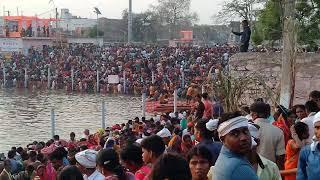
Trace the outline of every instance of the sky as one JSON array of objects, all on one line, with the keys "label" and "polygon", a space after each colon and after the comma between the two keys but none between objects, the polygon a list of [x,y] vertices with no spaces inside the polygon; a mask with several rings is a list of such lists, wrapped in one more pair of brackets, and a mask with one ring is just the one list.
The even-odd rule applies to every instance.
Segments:
[{"label": "sky", "polygon": [[[102,16],[108,18],[121,18],[122,11],[128,8],[128,0],[52,0],[55,2],[49,4],[49,0],[0,0],[0,14],[3,15],[3,7],[5,7],[5,11],[10,11],[10,15],[17,15],[17,7],[19,10],[19,15],[21,15],[21,10],[23,15],[28,16],[32,16],[37,14],[40,17],[54,17],[54,12],[49,10],[53,10],[55,6],[59,9],[64,8],[68,8],[73,15],[89,18],[97,18],[93,11],[93,7],[98,7],[102,13]],[[191,0],[191,10],[198,13],[199,17],[197,24],[213,24],[211,17],[212,15],[217,13],[225,0]],[[133,12],[138,13],[142,12],[148,9],[151,4],[156,4],[157,0],[133,0]]]}]

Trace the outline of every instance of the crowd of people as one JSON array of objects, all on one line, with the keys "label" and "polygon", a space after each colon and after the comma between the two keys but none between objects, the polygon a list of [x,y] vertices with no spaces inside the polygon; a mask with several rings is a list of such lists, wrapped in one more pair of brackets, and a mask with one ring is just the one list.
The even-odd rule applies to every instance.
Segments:
[{"label": "crowd of people", "polygon": [[298,104],[289,109],[279,105],[273,114],[270,105],[258,98],[254,103],[247,107],[242,107],[240,111],[224,113],[218,117],[217,113],[208,99],[207,94],[203,94],[202,100],[197,96],[197,105],[193,111],[162,114],[149,119],[136,117],[126,123],[114,125],[105,129],[100,129],[91,134],[88,129],[84,130],[82,137],[77,138],[74,132],[70,132],[70,140],[65,140],[56,135],[50,140],[46,142],[40,142],[36,141],[28,144],[26,148],[20,147],[12,147],[10,151],[1,158],[2,162],[0,168],[0,180],[22,179],[53,180],[80,180],[84,179],[93,180],[105,179],[110,180],[165,180],[235,180],[282,180],[315,180],[319,179],[320,169],[320,91],[312,91],[309,95],[309,99],[304,105]]},{"label": "crowd of people", "polygon": [[[227,45],[208,48],[200,47],[182,47],[178,48],[168,47],[160,47],[146,46],[142,47],[134,46],[113,47],[109,46],[98,47],[93,45],[71,45],[67,47],[58,47],[52,46],[43,48],[43,50],[30,49],[27,55],[19,53],[13,54],[10,60],[2,60],[0,78],[2,83],[7,87],[15,87],[22,88],[26,78],[28,88],[37,90],[50,88],[51,89],[62,89],[71,92],[73,83],[73,90],[79,92],[92,92],[99,91],[102,93],[113,93],[138,94],[145,92],[152,98],[157,99],[168,94],[172,94],[174,89],[178,89],[178,95],[186,95],[187,88],[192,84],[200,84],[205,81],[209,71],[214,72],[214,69],[224,67],[228,64],[229,57],[236,52],[236,48],[227,46]],[[118,83],[108,81],[108,75],[117,75],[119,79]],[[97,70],[99,73],[98,82],[97,84]]]}]

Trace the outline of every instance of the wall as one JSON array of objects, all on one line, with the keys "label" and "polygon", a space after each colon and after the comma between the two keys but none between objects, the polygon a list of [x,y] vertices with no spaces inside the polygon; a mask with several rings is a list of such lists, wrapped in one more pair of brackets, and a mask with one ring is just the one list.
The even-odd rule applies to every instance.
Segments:
[{"label": "wall", "polygon": [[[231,57],[230,62],[230,69],[233,76],[252,76],[253,78],[257,78],[259,82],[249,87],[243,87],[248,89],[245,95],[244,101],[250,101],[249,104],[256,98],[260,97],[264,98],[270,102],[272,99],[276,99],[280,91],[281,65],[281,53],[238,53]],[[298,54],[297,58],[296,67],[296,76],[295,93],[294,104],[302,103],[303,105],[308,99],[308,94],[313,90],[320,90],[320,54],[310,53],[304,53],[302,54]]]}]

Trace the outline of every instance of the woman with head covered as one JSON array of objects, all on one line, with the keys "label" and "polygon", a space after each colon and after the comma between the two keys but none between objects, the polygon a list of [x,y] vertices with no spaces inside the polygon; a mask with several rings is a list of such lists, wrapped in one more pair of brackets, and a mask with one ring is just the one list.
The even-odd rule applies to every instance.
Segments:
[{"label": "woman with head covered", "polygon": [[235,180],[233,179],[242,180],[259,180],[253,168],[248,160],[247,161],[246,155],[251,149],[251,136],[248,127],[248,120],[244,117],[238,112],[234,113],[227,113],[222,116],[219,122],[218,130],[219,136],[223,144],[220,154],[216,162],[213,175],[213,179],[222,180]]}]

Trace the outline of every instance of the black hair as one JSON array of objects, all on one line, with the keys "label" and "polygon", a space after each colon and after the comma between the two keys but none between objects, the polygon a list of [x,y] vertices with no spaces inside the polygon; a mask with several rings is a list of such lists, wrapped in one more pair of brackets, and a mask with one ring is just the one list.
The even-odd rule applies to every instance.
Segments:
[{"label": "black hair", "polygon": [[308,112],[318,112],[319,110],[319,108],[316,102],[312,101],[308,101],[305,103],[305,107]]},{"label": "black hair", "polygon": [[113,149],[103,149],[98,153],[96,161],[98,165],[102,167],[106,170],[112,172],[117,175],[119,180],[126,180],[126,174],[124,169],[121,165],[119,161],[119,156],[117,152]]},{"label": "black hair", "polygon": [[236,117],[238,117],[242,115],[240,111],[234,111],[236,112],[231,112],[222,114],[221,117],[218,122],[218,126],[224,122]]},{"label": "black hair", "polygon": [[301,104],[296,104],[298,105],[294,105],[292,109],[296,114],[296,110],[299,108],[305,111],[306,109],[305,105]]},{"label": "black hair", "polygon": [[65,157],[67,156],[67,152],[63,147],[59,147],[53,151],[49,156],[49,158],[51,161],[54,160],[61,160]]},{"label": "black hair", "polygon": [[15,157],[16,153],[15,151],[11,150],[9,151],[8,152],[8,158],[11,159]]},{"label": "black hair", "polygon": [[63,168],[61,172],[58,175],[57,180],[83,180],[83,176],[80,170],[75,166],[68,166],[64,168]]},{"label": "black hair", "polygon": [[189,164],[190,163],[190,159],[191,160],[193,156],[201,156],[203,158],[208,160],[210,166],[213,165],[212,159],[212,155],[209,149],[202,145],[203,146],[196,146],[192,148],[189,152],[187,156],[187,160]]},{"label": "black hair", "polygon": [[160,136],[156,135],[152,135],[142,140],[141,145],[141,147],[147,150],[152,152],[156,157],[159,157],[165,150],[165,144],[163,140]]},{"label": "black hair", "polygon": [[253,103],[250,107],[250,111],[253,112],[257,113],[258,118],[268,118],[270,115],[271,109],[270,105],[262,102],[257,102]]},{"label": "black hair", "polygon": [[131,162],[136,165],[140,167],[143,165],[142,153],[142,149],[139,145],[132,143],[134,144],[128,144],[125,148],[121,150],[120,155],[121,160],[122,160],[126,161]]},{"label": "black hair", "polygon": [[22,147],[18,147],[16,151],[16,153],[17,151],[20,155],[23,150],[23,148]]},{"label": "black hair", "polygon": [[209,121],[205,119],[200,119],[195,125],[194,127],[200,132],[200,136],[205,139],[209,139],[213,137],[213,132],[208,130],[206,127],[206,123]]},{"label": "black hair", "polygon": [[192,178],[191,172],[189,166],[187,162],[184,158],[177,154],[169,153],[165,153],[158,159],[153,168],[150,175],[150,179],[155,180],[165,180],[163,179],[172,180],[191,180]]},{"label": "black hair", "polygon": [[74,136],[75,138],[75,134],[76,133],[72,132],[71,131],[70,136]]},{"label": "black hair", "polygon": [[202,96],[205,100],[206,99],[208,98],[208,93],[203,93]]},{"label": "black hair", "polygon": [[312,98],[319,99],[320,97],[320,91],[315,90],[311,92],[310,91],[309,97]]},{"label": "black hair", "polygon": [[36,151],[32,150],[33,151],[29,151],[29,152],[28,155],[29,153],[29,158],[35,158],[37,155]]},{"label": "black hair", "polygon": [[53,138],[55,140],[59,140],[59,138],[60,140],[59,135],[54,135]]},{"label": "black hair", "polygon": [[249,24],[248,20],[243,20],[242,23],[248,26]]},{"label": "black hair", "polygon": [[[308,132],[308,125],[302,122],[296,122],[298,123],[294,124],[294,128],[300,140],[303,140],[303,137],[302,137],[304,133]],[[309,135],[310,137],[310,134]]]}]

